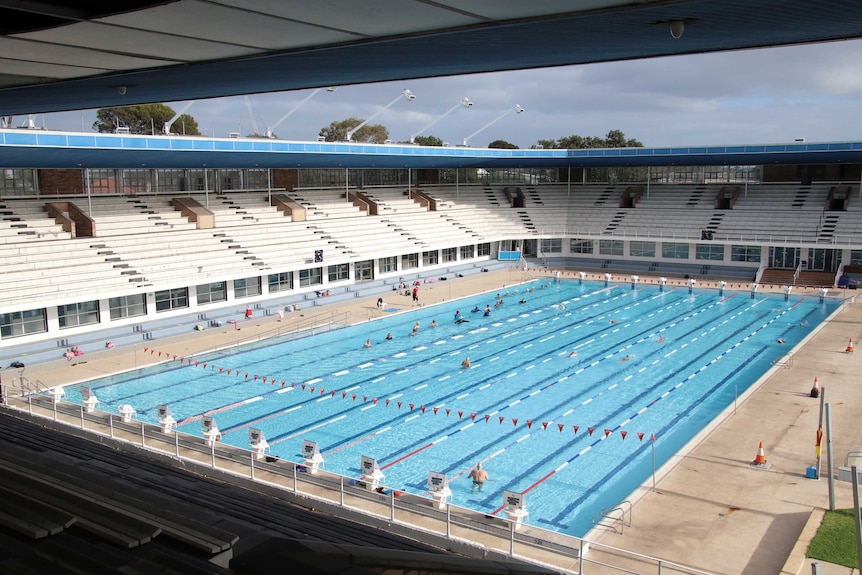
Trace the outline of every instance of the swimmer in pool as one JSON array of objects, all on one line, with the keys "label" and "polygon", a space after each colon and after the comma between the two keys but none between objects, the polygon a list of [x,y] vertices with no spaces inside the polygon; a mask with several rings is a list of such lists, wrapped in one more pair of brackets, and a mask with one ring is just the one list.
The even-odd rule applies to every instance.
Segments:
[{"label": "swimmer in pool", "polygon": [[620,359],[620,362],[624,362],[629,361],[635,358],[635,356],[633,355],[627,355]]}]

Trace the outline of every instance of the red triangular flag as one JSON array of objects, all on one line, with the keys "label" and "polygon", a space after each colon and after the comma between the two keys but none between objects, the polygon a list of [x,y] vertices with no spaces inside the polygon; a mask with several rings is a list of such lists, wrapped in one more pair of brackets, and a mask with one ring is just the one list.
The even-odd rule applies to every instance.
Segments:
[{"label": "red triangular flag", "polygon": [[656,440],[656,436],[655,434],[651,434],[651,439],[654,443]]},{"label": "red triangular flag", "polygon": [[506,417],[500,416],[499,417],[499,423],[502,424],[505,418]]},{"label": "red triangular flag", "polygon": [[627,433],[627,431],[620,431],[620,433],[623,441],[624,440],[625,440]]},{"label": "red triangular flag", "polygon": [[412,403],[410,403],[409,406],[410,411],[412,411],[414,409],[415,405]]},{"label": "red triangular flag", "polygon": [[575,425],[573,427],[575,435],[578,432],[579,428],[579,426]]},{"label": "red triangular flag", "polygon": [[533,421],[531,420],[526,420],[528,428],[528,429],[532,429],[531,428]]},{"label": "red triangular flag", "polygon": [[560,432],[562,432],[564,427],[564,424],[560,423],[558,423],[558,428]]},{"label": "red triangular flag", "polygon": [[644,433],[642,432],[637,432],[638,439],[642,441],[644,436]]},{"label": "red triangular flag", "polygon": [[434,414],[436,415],[438,411],[439,408],[437,407],[433,407],[435,408],[432,408]]},{"label": "red triangular flag", "polygon": [[543,429],[546,429],[549,423],[550,422],[542,422],[542,425]]},{"label": "red triangular flag", "polygon": [[590,436],[593,434],[594,428],[592,427],[588,427],[587,429]]},{"label": "red triangular flag", "polygon": [[517,418],[512,418],[513,426],[517,426],[518,420]]},{"label": "red triangular flag", "polygon": [[485,417],[486,424],[489,421],[490,417],[491,416],[486,414]]},{"label": "red triangular flag", "polygon": [[426,406],[425,405],[421,405],[420,408],[421,412],[424,414],[426,410]]},{"label": "red triangular flag", "polygon": [[606,438],[611,434],[613,430],[611,429],[604,429],[604,433]]}]

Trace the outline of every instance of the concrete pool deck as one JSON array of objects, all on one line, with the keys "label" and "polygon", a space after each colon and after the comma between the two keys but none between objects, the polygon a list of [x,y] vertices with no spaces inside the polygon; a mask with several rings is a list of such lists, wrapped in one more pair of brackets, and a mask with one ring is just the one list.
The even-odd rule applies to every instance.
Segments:
[{"label": "concrete pool deck", "polygon": [[[850,337],[855,342],[862,338],[862,309],[849,299],[844,307],[786,356],[784,361],[767,374],[759,387],[732,408],[659,471],[655,492],[650,480],[632,495],[631,524],[620,533],[598,528],[586,536],[590,540],[719,574],[797,574],[810,572],[811,561],[803,557],[823,510],[829,506],[825,439],[821,480],[806,479],[806,468],[815,463],[815,442],[820,402],[808,395],[816,376],[832,411],[834,466],[844,465],[845,455],[862,447],[862,386],[857,382],[862,358],[846,351]],[[264,336],[297,321],[317,316],[323,321],[335,311],[351,311],[350,323],[359,323],[380,315],[376,308],[377,295],[288,314],[280,323],[274,315],[238,320],[239,331],[231,325],[138,344],[135,348],[114,348],[69,361],[58,357],[57,361],[26,367],[25,376],[51,386],[74,383],[163,361],[156,354],[144,353],[144,347],[186,356]],[[425,306],[483,292],[494,293],[530,277],[517,269],[473,275],[420,286],[420,300]],[[835,481],[835,508],[852,507],[851,484]],[[409,312],[412,298],[394,293],[383,296],[388,306]],[[850,574],[859,571],[821,563],[823,575]],[[768,465],[760,467],[751,465],[762,441]],[[817,289],[796,289],[791,296],[803,294],[817,296]],[[784,294],[781,289],[761,286],[759,293]],[[589,573],[620,573],[591,566]],[[14,370],[4,368],[4,381]],[[670,280],[683,285],[686,280]]]}]

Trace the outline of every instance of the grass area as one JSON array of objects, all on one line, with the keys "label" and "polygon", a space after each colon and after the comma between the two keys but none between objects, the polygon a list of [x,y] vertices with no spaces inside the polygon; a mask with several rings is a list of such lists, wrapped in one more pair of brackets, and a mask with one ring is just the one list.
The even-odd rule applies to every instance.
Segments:
[{"label": "grass area", "polygon": [[817,533],[808,548],[807,555],[810,559],[820,560],[852,568],[860,566],[857,555],[855,526],[853,509],[842,509],[834,511],[827,511]]}]

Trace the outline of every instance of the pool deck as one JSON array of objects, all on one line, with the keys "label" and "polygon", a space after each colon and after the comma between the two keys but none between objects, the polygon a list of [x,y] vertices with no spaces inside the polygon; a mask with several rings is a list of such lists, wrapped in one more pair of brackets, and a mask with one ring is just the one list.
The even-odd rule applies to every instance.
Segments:
[{"label": "pool deck", "polygon": [[[804,553],[824,511],[829,507],[825,437],[821,480],[806,479],[806,468],[814,464],[820,400],[809,397],[816,376],[832,411],[834,468],[843,465],[848,452],[862,450],[862,385],[857,374],[862,371],[862,354],[846,353],[850,337],[854,343],[862,339],[862,307],[849,298],[856,293],[850,290],[846,303],[830,322],[818,328],[786,356],[785,365],[774,367],[754,391],[740,398],[719,421],[705,430],[658,472],[655,491],[650,480],[632,495],[631,524],[620,533],[598,528],[586,536],[589,540],[693,567],[717,575],[784,575],[810,573],[812,561]],[[353,324],[381,315],[376,308],[377,295],[287,314],[281,322],[273,315],[239,320],[236,330],[232,325],[146,342],[132,348],[113,348],[69,361],[63,360],[26,367],[25,375],[51,386],[73,383],[162,361],[155,353],[144,352],[145,346],[166,353],[186,356],[264,336],[301,318],[330,316],[333,309],[350,311]],[[530,277],[524,272],[509,269],[422,285],[419,299],[425,306],[483,292],[495,293]],[[852,508],[851,483],[834,481],[835,508]],[[387,306],[409,312],[412,298],[394,293],[385,298]],[[820,562],[822,575],[859,575],[859,570]],[[768,465],[751,465],[762,441]],[[817,289],[794,289],[790,298],[802,294],[817,296]],[[783,294],[782,289],[761,287],[759,293]],[[620,573],[591,566],[587,573]],[[731,282],[727,289],[735,286],[747,292],[747,286]],[[684,286],[686,280],[669,280]],[[642,284],[656,281],[642,277]]]}]

